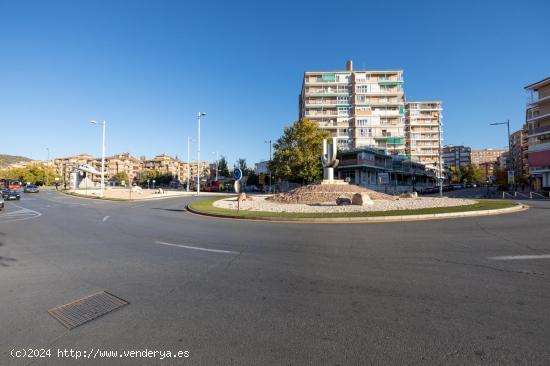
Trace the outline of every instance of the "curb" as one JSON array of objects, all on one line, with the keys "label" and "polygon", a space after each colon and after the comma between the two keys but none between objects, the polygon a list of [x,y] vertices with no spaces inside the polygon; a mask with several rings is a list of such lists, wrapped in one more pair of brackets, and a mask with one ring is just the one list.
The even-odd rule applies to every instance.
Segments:
[{"label": "curb", "polygon": [[518,203],[514,206],[500,209],[472,211],[432,214],[407,215],[368,217],[345,217],[323,218],[304,218],[252,216],[226,215],[207,212],[193,209],[189,203],[186,207],[189,212],[199,215],[219,218],[254,221],[282,222],[305,223],[370,223],[393,222],[422,221],[431,220],[461,218],[498,215],[525,211],[529,209],[528,205]]}]

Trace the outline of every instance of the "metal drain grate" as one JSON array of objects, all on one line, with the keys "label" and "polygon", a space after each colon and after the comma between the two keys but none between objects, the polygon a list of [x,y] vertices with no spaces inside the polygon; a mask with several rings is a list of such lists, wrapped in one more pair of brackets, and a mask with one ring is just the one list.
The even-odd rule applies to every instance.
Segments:
[{"label": "metal drain grate", "polygon": [[69,329],[72,329],[85,323],[108,313],[128,304],[129,302],[105,291],[102,291],[64,305],[48,310],[48,313]]}]

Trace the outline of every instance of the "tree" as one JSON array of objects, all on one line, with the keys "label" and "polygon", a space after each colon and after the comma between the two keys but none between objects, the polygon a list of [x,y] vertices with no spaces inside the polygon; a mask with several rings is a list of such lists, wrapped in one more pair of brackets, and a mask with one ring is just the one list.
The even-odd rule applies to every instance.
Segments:
[{"label": "tree", "polygon": [[322,176],[321,154],[322,152],[322,139],[330,137],[329,131],[320,130],[316,123],[306,119],[301,119],[290,126],[285,128],[283,134],[273,145],[274,151],[273,158],[269,166],[270,170],[274,176],[294,181],[311,182],[318,179]]},{"label": "tree", "polygon": [[25,183],[29,182],[32,184],[42,185],[46,183],[51,184],[55,183],[55,178],[58,177],[54,169],[50,167],[45,166],[41,164],[33,165],[22,168],[11,168],[0,171],[0,177],[7,178],[18,179]]},{"label": "tree", "polygon": [[230,176],[228,166],[227,160],[225,156],[221,156],[217,163],[218,175],[221,177],[228,177]]},{"label": "tree", "polygon": [[113,178],[116,182],[120,183],[123,181],[128,184],[129,183],[128,176],[126,172],[119,172],[113,176]]},{"label": "tree", "polygon": [[237,160],[237,164],[236,162],[235,167],[240,169],[243,173],[247,172],[248,168],[247,167],[246,159],[244,158],[240,158]]}]

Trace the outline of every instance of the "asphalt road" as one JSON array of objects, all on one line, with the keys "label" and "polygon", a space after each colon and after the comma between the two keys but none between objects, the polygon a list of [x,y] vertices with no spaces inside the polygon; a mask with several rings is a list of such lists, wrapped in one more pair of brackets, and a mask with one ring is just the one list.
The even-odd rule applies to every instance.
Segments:
[{"label": "asphalt road", "polygon": [[[529,211],[501,216],[404,223],[366,224],[294,224],[236,221],[195,216],[184,210],[191,197],[145,202],[110,202],[78,198],[47,191],[35,195],[25,194],[20,202],[7,202],[5,211],[0,213],[0,365],[49,365],[82,364],[129,365],[185,364],[198,365],[366,365],[370,364],[523,365],[550,365],[550,202],[533,202]],[[107,290],[131,302],[127,306],[69,331],[48,314],[47,310],[102,290]],[[59,358],[57,349],[78,351],[105,350],[152,350],[189,351],[189,358],[174,359],[145,358],[89,359]],[[12,349],[52,349],[50,358],[12,358]]]}]

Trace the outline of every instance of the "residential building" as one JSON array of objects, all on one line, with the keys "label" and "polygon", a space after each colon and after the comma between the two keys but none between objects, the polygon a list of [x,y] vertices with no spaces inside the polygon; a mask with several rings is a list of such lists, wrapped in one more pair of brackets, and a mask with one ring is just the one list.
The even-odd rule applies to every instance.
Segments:
[{"label": "residential building", "polygon": [[[101,170],[101,159],[94,158],[90,154],[82,153],[78,155],[60,158],[53,159],[53,167],[56,172],[56,174],[60,176],[62,184],[68,184],[69,178],[70,173],[74,171],[74,166],[79,165],[86,164],[91,166],[99,171]],[[100,180],[100,176],[91,178],[98,183]]]},{"label": "residential building", "polygon": [[528,94],[528,99],[526,113],[527,134],[528,142],[528,162],[532,185],[534,189],[550,189],[550,77],[524,87]]},{"label": "residential building", "polygon": [[403,70],[371,70],[353,71],[352,62],[348,60],[346,70],[334,71],[305,71],[299,102],[299,118],[307,118],[316,122],[320,128],[329,131],[337,140],[339,150],[353,149],[363,147],[370,147],[382,149],[394,155],[405,156],[405,107],[403,87]]},{"label": "residential building", "polygon": [[[404,160],[394,156],[387,154],[385,150],[366,147],[361,148],[339,151],[338,154],[339,163],[335,171],[336,176],[340,179],[348,179],[351,183],[375,190],[382,191],[409,191],[435,185],[436,179],[436,173],[427,169],[425,165],[408,160]],[[386,179],[382,179],[383,174]]]},{"label": "residential building", "polygon": [[139,181],[143,170],[143,161],[140,160],[132,156],[127,152],[122,153],[111,156],[105,158],[105,168],[109,179],[115,176],[120,173],[125,173],[128,178],[127,184],[134,181]]},{"label": "residential building", "polygon": [[480,165],[486,163],[499,163],[500,159],[503,154],[509,151],[506,149],[491,149],[487,149],[471,150],[471,164],[476,165]]},{"label": "residential building", "polygon": [[456,168],[465,165],[471,165],[471,148],[463,145],[445,145],[442,150],[442,156],[443,164],[445,169],[449,169],[452,167]]},{"label": "residential building", "polygon": [[425,101],[423,102],[408,102],[405,104],[406,114],[406,152],[411,161],[423,164],[427,167],[435,170],[438,167],[442,135],[441,127],[442,113],[441,102],[437,101]]},{"label": "residential building", "polygon": [[[143,168],[146,170],[154,170],[160,172],[160,174],[170,174],[176,180],[183,182],[187,180],[187,163],[172,157],[165,154],[160,154],[151,159],[143,161]],[[208,163],[206,163],[206,170],[209,170]]]},{"label": "residential building", "polygon": [[527,125],[524,125],[521,129],[511,134],[512,166],[514,170],[517,183],[523,183],[527,182],[529,177],[528,154],[528,134]]},{"label": "residential building", "polygon": [[361,148],[338,151],[339,163],[335,171],[335,175],[340,179],[344,179],[348,178],[351,183],[366,187],[375,188],[379,183],[379,174],[390,172],[393,167],[392,158],[382,149],[378,149],[366,147]]}]

